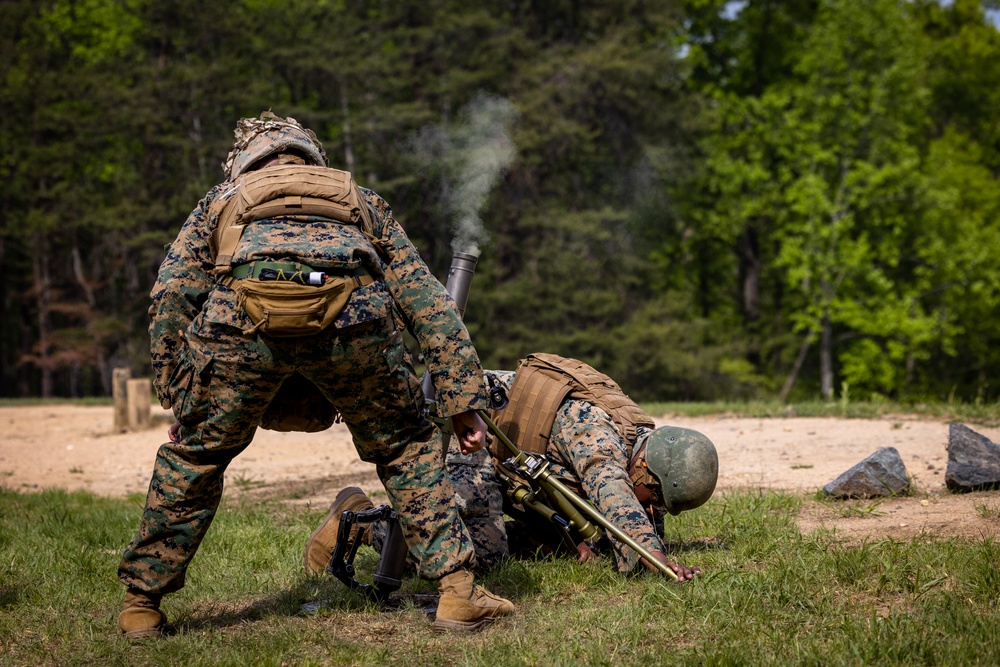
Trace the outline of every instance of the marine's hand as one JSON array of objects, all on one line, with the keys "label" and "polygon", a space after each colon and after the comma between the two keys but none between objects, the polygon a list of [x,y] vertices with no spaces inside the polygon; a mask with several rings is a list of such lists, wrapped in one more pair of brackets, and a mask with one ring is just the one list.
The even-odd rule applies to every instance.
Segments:
[{"label": "marine's hand", "polygon": [[461,452],[465,454],[470,454],[480,450],[484,446],[486,439],[486,424],[476,411],[468,411],[452,416],[452,422],[453,430],[459,441]]},{"label": "marine's hand", "polygon": [[590,548],[588,544],[584,542],[577,543],[578,562],[582,563],[597,559],[597,554]]},{"label": "marine's hand", "polygon": [[[661,552],[652,552],[655,557],[664,564],[676,573],[678,577],[678,583],[682,583],[688,581],[701,574],[700,568],[696,567],[688,567],[674,562],[670,560]],[[643,559],[643,564],[648,568],[659,572],[659,570]]]},{"label": "marine's hand", "polygon": [[179,432],[180,430],[180,423],[175,421],[175,422],[171,424],[167,431],[168,437],[171,442],[179,442],[180,438]]},{"label": "marine's hand", "polygon": [[697,566],[693,567],[689,567],[670,561],[665,562],[678,576],[678,581],[681,582],[687,581],[692,579],[696,576],[701,574],[701,570]]}]

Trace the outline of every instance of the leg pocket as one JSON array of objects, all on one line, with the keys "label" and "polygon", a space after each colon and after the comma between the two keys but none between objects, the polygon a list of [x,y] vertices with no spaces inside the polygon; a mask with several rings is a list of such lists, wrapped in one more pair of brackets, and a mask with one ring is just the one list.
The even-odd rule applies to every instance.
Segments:
[{"label": "leg pocket", "polygon": [[373,329],[367,338],[357,336],[351,346],[357,369],[363,372],[360,378],[361,390],[356,396],[359,406],[375,403],[385,406],[389,411],[411,418],[422,416],[423,398],[419,379],[413,366],[412,359],[401,332],[395,327],[391,320],[384,320],[382,330]]},{"label": "leg pocket", "polygon": [[171,409],[177,421],[186,426],[192,426],[203,421],[208,415],[210,400],[210,386],[212,371],[212,358],[210,349],[195,336],[188,336],[188,345],[185,349],[176,374],[171,382],[170,389]]}]

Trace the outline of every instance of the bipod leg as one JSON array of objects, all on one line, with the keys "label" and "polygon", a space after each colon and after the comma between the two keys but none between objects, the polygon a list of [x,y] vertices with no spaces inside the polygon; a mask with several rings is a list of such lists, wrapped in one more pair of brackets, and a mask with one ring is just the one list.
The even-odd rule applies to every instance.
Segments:
[{"label": "bipod leg", "polygon": [[[340,518],[337,539],[331,559],[326,569],[350,589],[360,591],[371,601],[383,606],[387,602],[390,594],[399,588],[399,579],[391,576],[391,570],[384,574],[381,566],[374,585],[362,583],[357,580],[354,561],[361,543],[362,527],[380,521],[390,521],[390,537],[393,531],[392,525],[399,531],[395,513],[389,505],[383,505],[360,512],[345,510]],[[351,530],[356,526],[360,526],[356,532]]]}]

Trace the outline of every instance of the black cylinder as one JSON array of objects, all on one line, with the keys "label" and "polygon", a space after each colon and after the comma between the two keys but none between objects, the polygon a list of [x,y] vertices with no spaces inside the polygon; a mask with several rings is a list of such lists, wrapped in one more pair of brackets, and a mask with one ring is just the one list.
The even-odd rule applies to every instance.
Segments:
[{"label": "black cylinder", "polygon": [[388,529],[386,538],[382,548],[378,569],[374,575],[373,580],[381,596],[387,596],[401,587],[405,563],[408,553],[408,548],[398,519],[393,516],[388,522]]},{"label": "black cylinder", "polygon": [[471,287],[471,283],[475,272],[478,257],[469,253],[455,252],[446,283],[446,289],[456,303],[459,316],[463,318]]}]

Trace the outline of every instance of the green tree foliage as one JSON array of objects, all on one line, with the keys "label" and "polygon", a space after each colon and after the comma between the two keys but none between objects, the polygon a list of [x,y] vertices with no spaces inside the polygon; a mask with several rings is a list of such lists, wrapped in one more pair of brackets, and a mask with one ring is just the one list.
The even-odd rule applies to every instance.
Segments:
[{"label": "green tree foliage", "polygon": [[[949,170],[971,168],[953,163],[975,145],[955,143],[954,135],[932,143],[935,117],[947,128],[956,125],[945,85],[928,56],[936,45],[909,4],[891,0],[864,4],[828,0],[820,3],[788,69],[772,68],[766,86],[746,85],[738,75],[720,91],[717,79],[696,82],[714,95],[716,128],[703,139],[705,172],[696,178],[702,192],[690,214],[697,242],[733,248],[730,266],[739,266],[743,275],[759,265],[754,285],[744,281],[740,299],[748,331],[775,342],[769,349],[759,340],[761,371],[770,367],[788,374],[782,394],[787,394],[808,359],[815,363],[821,391],[828,398],[839,384],[867,392],[913,397],[941,392],[942,355],[953,358],[949,332],[965,332],[965,296],[956,286],[967,283],[969,265],[955,266],[938,253],[955,253],[968,242],[970,252],[989,239],[996,224],[995,207],[986,194],[997,188],[980,154],[970,160],[982,170],[962,173],[984,189],[974,205],[954,189],[956,175]],[[982,43],[997,32],[966,4],[946,11],[949,20],[964,21]],[[751,3],[734,23],[742,25],[743,42],[752,42],[761,9]],[[968,373],[951,366],[954,386],[968,381]],[[976,51],[938,43],[937,47],[969,56]],[[725,311],[725,303],[709,301],[713,314]],[[995,123],[996,111],[980,110]]]},{"label": "green tree foliage", "polygon": [[526,352],[549,351],[581,358],[612,374],[639,400],[732,397],[782,392],[830,394],[840,386],[897,397],[996,397],[999,279],[992,257],[1000,212],[1000,37],[977,1],[697,0],[506,2],[327,0],[14,0],[0,4],[0,177],[0,282],[0,393],[7,395],[107,395],[112,367],[147,373],[146,307],[162,250],[201,195],[219,179],[237,118],[269,109],[298,119],[318,132],[332,161],[387,198],[435,273],[444,278],[454,249],[482,252],[466,319],[486,366],[509,367]]}]

